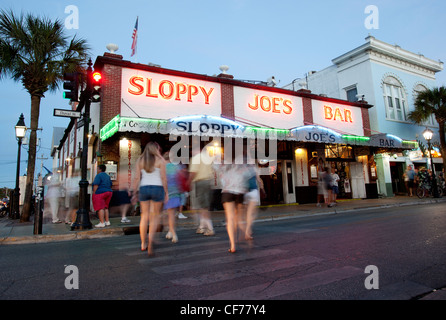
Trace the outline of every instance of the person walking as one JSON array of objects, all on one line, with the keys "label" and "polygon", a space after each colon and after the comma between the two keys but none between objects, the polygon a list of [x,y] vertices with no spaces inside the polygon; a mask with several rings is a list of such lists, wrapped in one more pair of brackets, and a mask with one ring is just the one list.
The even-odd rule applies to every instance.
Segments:
[{"label": "person walking", "polygon": [[409,196],[411,197],[413,196],[414,182],[416,173],[415,172],[412,165],[408,165],[408,166],[405,173],[408,180],[408,182]]},{"label": "person walking", "polygon": [[222,195],[221,199],[225,213],[227,231],[230,243],[229,253],[235,253],[236,251],[237,234],[239,226],[239,219],[243,209],[244,195],[248,190],[248,181],[250,177],[250,173],[246,164],[237,164],[241,162],[234,162],[234,156],[233,158],[233,162],[229,164],[226,163],[215,167],[219,174],[221,180],[222,190]]},{"label": "person walking", "polygon": [[334,168],[332,168],[331,178],[332,190],[332,204],[336,205],[337,196],[339,193],[338,183],[340,179],[339,175],[336,173],[336,169]]},{"label": "person walking", "polygon": [[196,233],[202,234],[206,236],[211,236],[215,234],[209,210],[211,202],[211,194],[213,177],[214,177],[212,165],[214,159],[207,152],[206,146],[200,152],[199,148],[193,148],[193,156],[189,168],[189,183],[192,187],[190,196],[192,209],[197,210],[198,212],[199,225]]},{"label": "person walking", "polygon": [[66,195],[69,199],[69,206],[65,216],[65,223],[71,225],[76,219],[76,214],[79,207],[79,188],[80,174],[79,169],[73,172],[72,176],[67,179],[66,184]]},{"label": "person walking", "polygon": [[246,217],[245,236],[245,240],[253,240],[252,233],[252,226],[257,214],[257,206],[260,205],[260,190],[264,190],[263,182],[260,177],[256,166],[253,165],[248,167],[250,177],[248,181],[248,192],[244,196],[244,201],[246,208]]},{"label": "person walking", "polygon": [[62,192],[63,194],[62,187],[60,181],[60,177],[58,173],[51,175],[51,179],[50,183],[48,187],[47,193],[45,196],[45,200],[49,205],[51,213],[52,219],[52,223],[60,223],[62,222],[59,218],[58,216],[60,204],[60,200],[62,197]]},{"label": "person walking", "polygon": [[181,173],[182,168],[181,165],[172,163],[169,158],[169,152],[164,152],[164,158],[166,162],[166,170],[167,186],[169,199],[164,205],[164,209],[167,210],[169,230],[166,235],[166,239],[171,239],[173,243],[178,243],[178,237],[176,231],[176,211],[182,204],[181,193],[179,183],[179,176]]},{"label": "person walking", "polygon": [[[143,152],[136,162],[135,175],[131,189],[135,192],[137,191],[141,210],[140,227],[141,249],[143,251],[147,250],[149,256],[153,256],[153,245],[154,239],[159,223],[161,210],[164,202],[167,202],[169,198],[168,194],[166,172],[166,163],[160,153],[159,145],[154,142],[149,142],[146,146]],[[147,235],[147,229],[149,229],[148,238]]]},{"label": "person walking", "polygon": [[112,182],[110,176],[105,172],[107,167],[103,164],[98,165],[98,173],[94,179],[93,184],[92,182],[93,190],[92,201],[94,210],[98,211],[98,215],[100,222],[94,227],[101,228],[110,225],[109,216],[109,206],[112,195]]}]

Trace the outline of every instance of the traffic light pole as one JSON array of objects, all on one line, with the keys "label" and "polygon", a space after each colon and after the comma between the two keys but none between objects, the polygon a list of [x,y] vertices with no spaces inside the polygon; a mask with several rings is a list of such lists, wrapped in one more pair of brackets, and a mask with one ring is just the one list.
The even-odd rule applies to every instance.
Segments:
[{"label": "traffic light pole", "polygon": [[79,208],[76,217],[76,221],[71,225],[71,230],[84,230],[93,228],[89,215],[89,204],[88,187],[89,183],[87,179],[88,150],[88,139],[90,119],[90,109],[92,89],[91,75],[92,73],[92,63],[90,58],[88,63],[87,74],[87,85],[85,90],[81,96],[81,103],[83,99],[85,102],[83,118],[84,116],[84,124],[82,156],[81,161],[81,179],[79,183],[80,190],[79,191]]}]

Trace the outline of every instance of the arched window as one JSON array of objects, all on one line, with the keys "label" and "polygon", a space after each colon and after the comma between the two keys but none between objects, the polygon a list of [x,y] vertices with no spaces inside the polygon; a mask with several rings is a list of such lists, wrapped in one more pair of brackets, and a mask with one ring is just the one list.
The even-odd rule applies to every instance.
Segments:
[{"label": "arched window", "polygon": [[[416,84],[413,90],[413,95],[414,101],[415,101],[419,93],[427,90],[428,88],[422,84]],[[435,115],[432,114],[424,123],[426,125],[433,126],[437,125],[437,122],[435,118]]]},{"label": "arched window", "polygon": [[395,77],[389,76],[384,79],[383,84],[383,93],[386,112],[386,118],[390,120],[407,121],[406,117],[407,115],[407,101],[405,93],[402,85]]}]

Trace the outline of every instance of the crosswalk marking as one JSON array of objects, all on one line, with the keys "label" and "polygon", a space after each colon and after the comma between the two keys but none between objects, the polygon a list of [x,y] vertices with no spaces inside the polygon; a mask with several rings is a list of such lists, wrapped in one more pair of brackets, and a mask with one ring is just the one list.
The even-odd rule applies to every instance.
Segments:
[{"label": "crosswalk marking", "polygon": [[302,256],[294,258],[278,260],[268,263],[264,263],[250,267],[246,266],[236,270],[225,271],[202,275],[194,277],[190,277],[171,280],[172,283],[179,285],[197,286],[214,283],[220,281],[230,280],[241,277],[264,273],[277,271],[283,269],[291,268],[303,265],[320,262],[320,258],[309,256]]},{"label": "crosswalk marking", "polygon": [[[274,255],[286,252],[286,251],[279,249],[267,249],[241,255],[233,254],[227,254],[223,256],[217,258],[209,259],[203,259],[203,261],[200,261],[200,266],[208,266],[231,262],[237,262],[249,259],[261,258],[262,257]],[[152,267],[152,270],[160,274],[172,273],[184,271],[193,269],[197,267],[197,262],[193,261],[194,262],[188,262],[163,266],[158,266]],[[138,261],[143,264],[151,264],[151,259],[142,259]],[[217,251],[213,250],[214,254]]]},{"label": "crosswalk marking", "polygon": [[232,300],[244,300],[248,299],[259,300],[264,300],[274,298],[285,294],[289,294],[300,290],[328,284],[360,275],[363,275],[363,270],[352,266],[346,266],[339,268],[335,268],[315,273],[298,276],[277,281],[266,282],[262,284],[221,293],[207,297],[204,299],[215,300],[229,299]]}]

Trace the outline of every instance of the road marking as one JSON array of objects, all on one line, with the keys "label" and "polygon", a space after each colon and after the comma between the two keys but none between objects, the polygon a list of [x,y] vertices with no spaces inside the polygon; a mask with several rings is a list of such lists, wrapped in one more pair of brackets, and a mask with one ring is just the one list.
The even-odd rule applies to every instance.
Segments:
[{"label": "road marking", "polygon": [[322,259],[311,256],[302,256],[294,258],[278,260],[268,263],[264,263],[254,266],[246,266],[239,269],[227,271],[218,272],[196,276],[171,280],[171,282],[177,285],[197,286],[214,283],[216,282],[230,280],[241,277],[247,276],[251,276],[254,274],[260,274],[270,272],[278,271],[278,270],[296,267],[303,265],[315,263],[322,261]]},{"label": "road marking", "polygon": [[328,284],[364,274],[364,270],[351,266],[346,266],[339,268],[335,268],[315,273],[285,279],[278,281],[267,282],[262,284],[231,291],[221,293],[204,298],[210,300],[262,300],[271,299],[285,294],[289,294],[301,290]]},{"label": "road marking", "polygon": [[[203,267],[225,263],[236,262],[268,256],[280,254],[286,252],[285,250],[277,249],[269,249],[267,250],[261,250],[250,253],[242,254],[231,254],[227,253],[227,255],[216,258],[212,258],[204,259],[198,263]],[[152,270],[157,273],[162,274],[179,272],[187,270],[194,269],[198,266],[196,260],[195,261],[177,264],[172,264],[165,266],[152,267]],[[142,264],[150,264],[152,259],[148,258],[149,259],[139,259],[138,262]],[[217,252],[214,249],[213,252]]]}]

